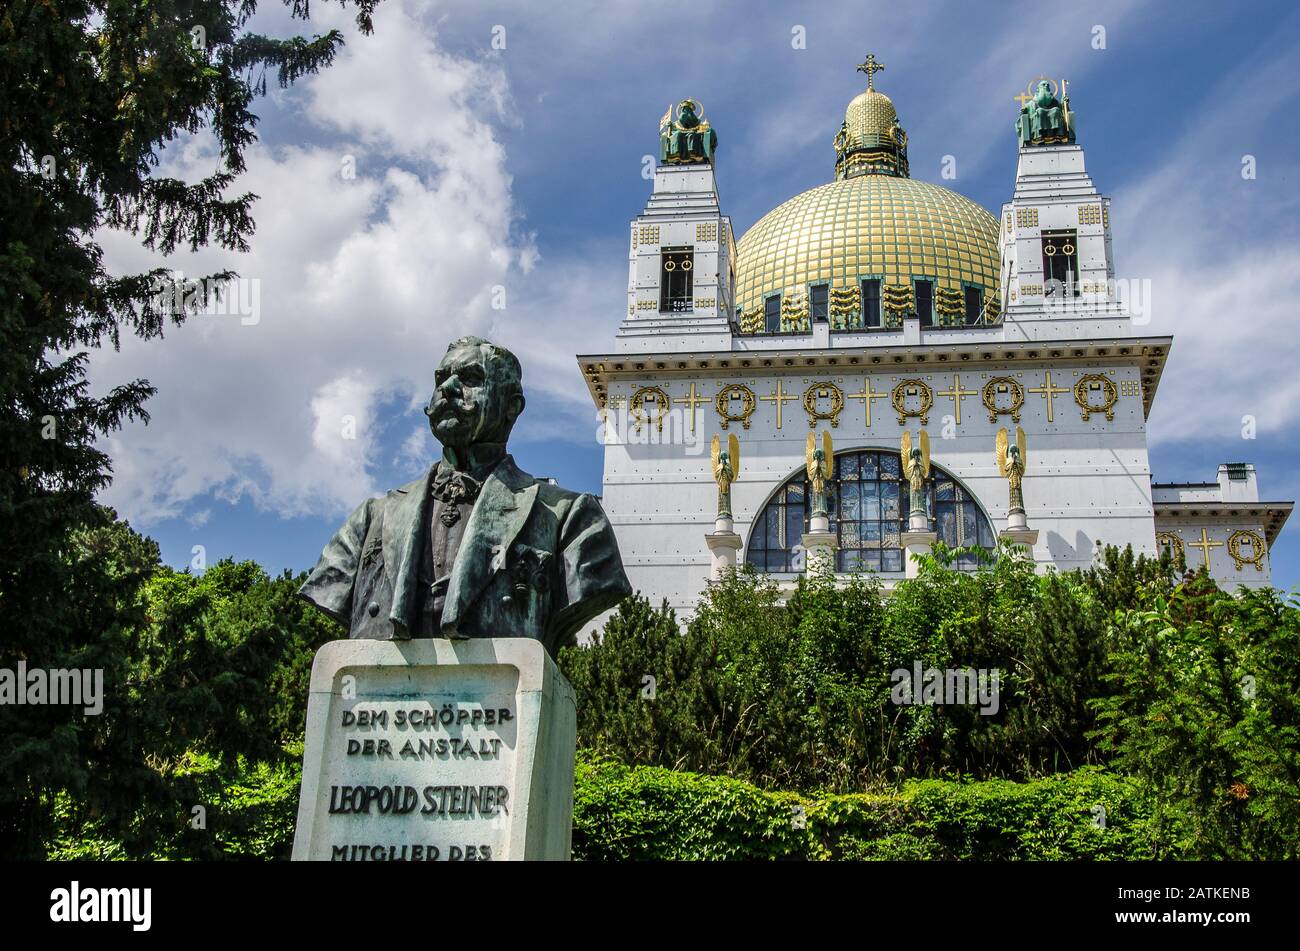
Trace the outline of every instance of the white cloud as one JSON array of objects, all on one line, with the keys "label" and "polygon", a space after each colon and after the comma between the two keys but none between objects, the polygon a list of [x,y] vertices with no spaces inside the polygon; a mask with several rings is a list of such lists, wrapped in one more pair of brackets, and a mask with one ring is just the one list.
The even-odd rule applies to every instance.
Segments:
[{"label": "white cloud", "polygon": [[[247,152],[248,168],[237,188],[258,193],[252,251],[240,257],[209,249],[168,262],[192,276],[231,266],[260,285],[261,319],[249,326],[232,317],[197,317],[159,341],[124,340],[121,352],[95,352],[90,373],[97,389],[142,375],[158,386],[149,427],[132,426],[105,442],[117,474],[103,500],[139,523],[185,514],[190,501],[209,494],[232,501],[248,496],[259,506],[285,515],[334,513],[375,492],[373,454],[383,431],[382,404],[415,405],[427,398],[432,365],[450,337],[491,327],[490,289],[531,266],[537,255],[528,236],[519,234],[504,157],[493,122],[510,121],[507,88],[499,68],[439,52],[430,29],[417,18],[424,7],[390,2],[381,6],[373,36],[356,37],[337,12],[322,11],[316,21],[334,19],[351,35],[335,64],[280,102],[305,102],[306,146],[285,149],[259,143]],[[194,180],[217,166],[210,142],[198,138],[170,151],[168,171]],[[111,268],[125,273],[154,263],[129,235],[101,235]],[[348,181],[340,173],[346,155],[355,158],[356,178]],[[355,439],[343,438],[344,416],[355,417]]]},{"label": "white cloud", "polygon": [[427,465],[429,460],[438,457],[438,449],[428,425],[420,425],[412,429],[402,444],[394,460],[395,466],[407,471],[418,471],[422,465]]}]

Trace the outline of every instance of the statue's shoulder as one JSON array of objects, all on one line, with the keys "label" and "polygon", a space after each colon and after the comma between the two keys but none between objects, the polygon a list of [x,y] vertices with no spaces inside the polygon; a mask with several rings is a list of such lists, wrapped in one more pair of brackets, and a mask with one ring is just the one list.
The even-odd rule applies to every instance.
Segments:
[{"label": "statue's shoulder", "polygon": [[540,479],[521,469],[515,464],[512,457],[507,457],[502,464],[503,471],[499,473],[514,491],[521,491],[530,486],[537,486],[537,500],[550,509],[558,511],[566,511],[578,500],[588,494],[561,487],[548,479]]},{"label": "statue's shoulder", "polygon": [[391,489],[384,496],[380,497],[375,501],[397,500],[412,494],[421,494],[430,477],[428,471],[415,479],[401,486]]},{"label": "statue's shoulder", "polygon": [[429,471],[419,477],[403,485],[391,489],[382,495],[369,498],[359,506],[354,516],[363,518],[368,524],[382,519],[385,513],[413,498],[417,499],[421,498],[426,489],[429,478]]}]

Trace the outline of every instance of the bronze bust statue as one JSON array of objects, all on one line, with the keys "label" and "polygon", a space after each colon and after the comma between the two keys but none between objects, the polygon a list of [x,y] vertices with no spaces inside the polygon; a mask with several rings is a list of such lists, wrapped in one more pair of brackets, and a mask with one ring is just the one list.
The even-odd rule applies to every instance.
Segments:
[{"label": "bronze bust statue", "polygon": [[434,390],[426,411],[434,435],[443,446],[443,455],[421,478],[361,504],[326,546],[299,594],[348,627],[351,638],[405,639],[410,638],[531,637],[542,641],[551,655],[572,642],[581,626],[631,593],[611,526],[594,496],[565,490],[521,471],[506,450],[509,433],[525,406],[519,361],[510,351],[475,336],[452,341],[436,372]]}]

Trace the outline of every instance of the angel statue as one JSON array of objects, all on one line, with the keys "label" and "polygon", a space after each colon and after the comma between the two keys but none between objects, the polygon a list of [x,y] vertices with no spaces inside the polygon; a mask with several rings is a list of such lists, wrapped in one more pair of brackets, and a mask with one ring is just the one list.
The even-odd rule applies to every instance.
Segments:
[{"label": "angel statue", "polygon": [[904,431],[901,438],[900,453],[903,472],[909,483],[909,529],[916,523],[924,522],[928,526],[928,517],[925,485],[930,473],[930,446],[927,432],[922,428],[919,433],[918,446],[913,446],[910,431]]},{"label": "angel statue", "polygon": [[728,437],[727,449],[722,449],[719,435],[715,434],[712,439],[711,448],[712,473],[718,488],[718,518],[731,518],[731,485],[738,478],[740,471],[740,455],[738,439],[732,432]]},{"label": "angel statue", "polygon": [[999,430],[996,437],[996,457],[1000,474],[1009,483],[1009,506],[1008,515],[1024,515],[1024,509],[1022,489],[1022,479],[1026,466],[1026,441],[1023,429],[1017,425],[1015,445],[1009,444],[1008,430],[1004,427]]},{"label": "angel statue", "polygon": [[830,431],[823,431],[822,445],[818,447],[814,432],[808,434],[806,448],[806,473],[811,487],[810,512],[811,517],[825,517],[828,513],[828,483],[833,473],[833,451]]}]

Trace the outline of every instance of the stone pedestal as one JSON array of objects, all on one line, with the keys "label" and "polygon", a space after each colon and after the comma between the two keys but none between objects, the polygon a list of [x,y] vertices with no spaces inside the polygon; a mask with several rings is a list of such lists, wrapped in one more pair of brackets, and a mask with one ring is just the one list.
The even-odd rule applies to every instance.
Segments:
[{"label": "stone pedestal", "polygon": [[1009,527],[999,532],[999,538],[1006,540],[1018,548],[1030,552],[1037,541],[1039,532],[1023,526],[1016,528],[1011,527],[1009,518]]},{"label": "stone pedestal", "polygon": [[915,578],[919,573],[919,567],[913,560],[912,555],[917,554],[928,554],[937,540],[937,533],[930,531],[914,531],[910,530],[902,533],[901,538],[904,551],[905,578]]},{"label": "stone pedestal", "polygon": [[1024,509],[1013,509],[1008,512],[1007,523],[1007,531],[1023,531],[1027,530],[1027,517]]},{"label": "stone pedestal", "polygon": [[834,553],[837,546],[837,538],[835,533],[825,528],[817,529],[818,524],[827,525],[827,517],[818,517],[810,520],[814,529],[801,535],[801,543],[805,553],[805,571],[809,573],[833,572],[835,567]]},{"label": "stone pedestal", "polygon": [[573,690],[538,640],[520,638],[454,640],[430,639],[404,641],[352,640],[329,642],[317,652],[311,675],[302,788],[292,858],[296,860],[387,861],[447,861],[517,859],[565,859],[570,858],[577,712]]},{"label": "stone pedestal", "polygon": [[705,534],[705,540],[711,555],[711,566],[710,581],[719,581],[726,571],[735,567],[742,544],[740,536],[732,530],[732,519],[720,517],[715,521],[715,532]]}]

